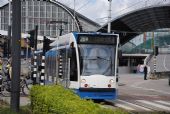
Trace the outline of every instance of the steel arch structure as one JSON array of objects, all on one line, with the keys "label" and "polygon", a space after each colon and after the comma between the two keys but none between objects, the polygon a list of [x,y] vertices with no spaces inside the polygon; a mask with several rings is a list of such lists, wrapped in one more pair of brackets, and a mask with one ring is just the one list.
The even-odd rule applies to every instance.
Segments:
[{"label": "steel arch structure", "polygon": [[[124,44],[135,37],[136,36],[141,34],[144,32],[152,31],[157,29],[166,28],[170,28],[170,4],[166,4],[168,5],[164,5],[152,6],[143,8],[127,13],[117,18],[112,20],[111,23],[111,28],[112,32],[117,33],[120,35],[120,42],[122,45]],[[97,30],[100,32],[107,32],[107,23]]]}]

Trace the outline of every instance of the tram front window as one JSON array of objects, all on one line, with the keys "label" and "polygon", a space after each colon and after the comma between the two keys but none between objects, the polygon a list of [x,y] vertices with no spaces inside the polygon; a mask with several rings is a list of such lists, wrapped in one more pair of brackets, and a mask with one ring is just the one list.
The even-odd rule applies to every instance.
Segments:
[{"label": "tram front window", "polygon": [[80,57],[80,61],[81,75],[85,76],[94,75],[98,74],[99,75],[113,76],[114,74],[115,55],[115,49],[113,45],[101,45],[85,44],[81,44],[79,45]]}]

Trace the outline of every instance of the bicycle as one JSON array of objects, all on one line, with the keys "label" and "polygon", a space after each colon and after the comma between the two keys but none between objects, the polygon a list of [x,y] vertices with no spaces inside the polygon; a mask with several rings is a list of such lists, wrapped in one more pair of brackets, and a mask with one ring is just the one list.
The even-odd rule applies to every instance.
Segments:
[{"label": "bicycle", "polygon": [[[10,97],[11,93],[11,80],[5,79],[1,74],[0,76],[1,78],[0,79],[1,83],[0,88],[0,93],[5,97]],[[29,92],[32,85],[32,82],[29,78],[29,80],[26,78],[21,78],[20,81],[20,93],[21,93],[26,96],[29,95]]]},{"label": "bicycle", "polygon": [[29,95],[30,90],[33,84],[33,82],[30,77],[23,77],[20,82],[20,84],[21,90],[24,95]]},{"label": "bicycle", "polygon": [[[4,96],[8,96],[6,97],[10,96],[11,90],[11,81],[10,70],[9,72],[10,68],[11,67],[7,67],[10,63],[10,61],[6,59],[4,59],[2,71],[0,73],[0,93]],[[32,85],[32,81],[30,77],[30,74],[22,74],[21,72],[20,87],[20,93],[23,93],[23,95],[29,95],[29,92]]]}]

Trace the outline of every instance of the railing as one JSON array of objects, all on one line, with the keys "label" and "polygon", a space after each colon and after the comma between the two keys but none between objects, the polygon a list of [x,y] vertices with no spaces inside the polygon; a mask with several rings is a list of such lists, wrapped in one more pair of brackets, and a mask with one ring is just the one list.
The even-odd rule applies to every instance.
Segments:
[{"label": "railing", "polygon": [[153,54],[151,54],[145,58],[144,63],[146,65],[148,65],[151,60],[153,56]]}]

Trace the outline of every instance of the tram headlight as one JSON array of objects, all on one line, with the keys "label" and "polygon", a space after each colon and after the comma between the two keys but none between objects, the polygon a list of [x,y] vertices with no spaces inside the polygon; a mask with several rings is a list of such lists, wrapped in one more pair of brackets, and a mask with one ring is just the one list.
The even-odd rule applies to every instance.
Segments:
[{"label": "tram headlight", "polygon": [[111,86],[111,84],[108,84],[109,89]]},{"label": "tram headlight", "polygon": [[89,87],[89,85],[88,84],[84,84],[84,87]]},{"label": "tram headlight", "polygon": [[81,83],[86,83],[86,81],[87,80],[83,79],[82,78]]},{"label": "tram headlight", "polygon": [[109,84],[113,84],[114,82],[114,80],[112,78],[109,82],[111,83]]}]

